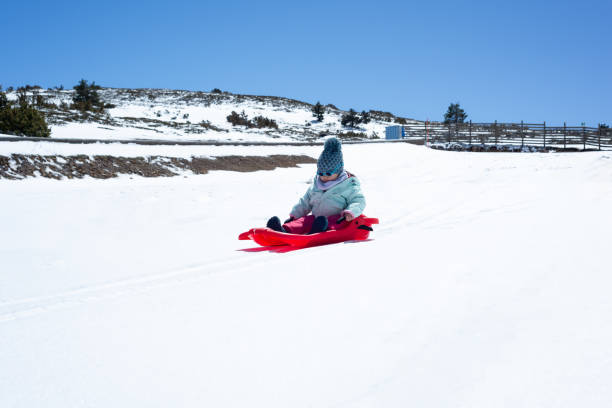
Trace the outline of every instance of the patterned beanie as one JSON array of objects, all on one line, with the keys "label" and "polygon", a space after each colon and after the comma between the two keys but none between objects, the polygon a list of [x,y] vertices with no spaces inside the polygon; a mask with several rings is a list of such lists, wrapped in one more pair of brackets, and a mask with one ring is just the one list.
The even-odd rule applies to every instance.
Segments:
[{"label": "patterned beanie", "polygon": [[341,150],[341,142],[337,138],[333,137],[325,141],[324,149],[319,158],[317,164],[317,173],[329,173],[334,174],[342,172],[344,167],[342,151]]}]

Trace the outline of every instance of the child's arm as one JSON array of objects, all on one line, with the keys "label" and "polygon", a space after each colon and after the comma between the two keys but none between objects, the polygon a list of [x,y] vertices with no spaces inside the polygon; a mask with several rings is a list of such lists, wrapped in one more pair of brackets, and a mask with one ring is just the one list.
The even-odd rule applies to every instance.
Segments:
[{"label": "child's arm", "polygon": [[290,217],[297,219],[305,216],[311,212],[312,208],[310,203],[311,189],[312,188],[308,188],[307,192],[305,194],[299,201],[292,209],[290,213]]},{"label": "child's arm", "polygon": [[365,197],[361,191],[359,180],[355,179],[350,181],[352,188],[349,195],[347,199],[347,207],[343,210],[342,214],[349,221],[360,216],[363,212],[365,208],[366,204]]}]

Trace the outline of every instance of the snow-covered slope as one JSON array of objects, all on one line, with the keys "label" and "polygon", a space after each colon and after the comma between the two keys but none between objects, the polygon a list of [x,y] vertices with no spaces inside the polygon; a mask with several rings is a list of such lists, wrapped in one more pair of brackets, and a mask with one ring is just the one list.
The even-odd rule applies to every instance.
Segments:
[{"label": "snow-covered slope", "polygon": [[[344,146],[346,166],[360,177],[368,202],[366,213],[382,220],[369,241],[314,248],[284,254],[242,252],[254,244],[237,240],[237,234],[275,215],[283,216],[305,190],[316,165],[254,173],[214,172],[203,176],[145,179],[0,181],[2,200],[0,250],[0,407],[133,407],[156,406],[207,407],[609,407],[612,402],[612,312],[609,237],[612,226],[612,158],[609,153],[560,154],[448,153],[405,144]],[[277,147],[277,154],[287,154],[286,147]],[[304,154],[318,154],[306,146]]]},{"label": "snow-covered slope", "polygon": [[[47,115],[51,123],[52,137],[61,138],[213,140],[248,141],[288,141],[315,140],[325,136],[352,133],[350,137],[369,138],[385,138],[385,126],[395,124],[396,116],[386,112],[370,111],[373,120],[356,128],[342,127],[339,120],[345,112],[330,105],[326,106],[324,120],[320,122],[313,117],[311,104],[281,97],[243,95],[235,94],[153,89],[120,89],[104,88],[98,92],[104,103],[116,106],[106,110],[105,114],[93,114],[83,115],[77,111],[68,109],[74,95],[73,90],[35,90],[28,93],[34,99],[36,94],[42,96],[49,105],[42,109]],[[279,129],[265,128],[259,129],[233,125],[226,120],[232,111],[245,113],[250,120],[259,115],[276,121]],[[18,96],[13,92],[7,96],[14,101]],[[407,120],[408,124],[417,121]]]}]

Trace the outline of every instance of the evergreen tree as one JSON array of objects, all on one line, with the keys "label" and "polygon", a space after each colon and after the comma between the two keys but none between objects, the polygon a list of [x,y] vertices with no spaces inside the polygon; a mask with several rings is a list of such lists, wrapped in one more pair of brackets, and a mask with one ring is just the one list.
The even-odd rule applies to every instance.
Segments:
[{"label": "evergreen tree", "polygon": [[361,114],[360,119],[360,123],[366,124],[370,122],[371,120],[369,113],[365,111],[362,111]]},{"label": "evergreen tree", "polygon": [[75,95],[73,98],[74,107],[83,111],[89,111],[97,109],[100,110],[103,108],[103,104],[100,99],[97,90],[102,89],[94,83],[95,81],[90,84],[83,78],[77,85],[72,88],[75,90]]},{"label": "evergreen tree", "polygon": [[457,124],[458,123],[463,123],[468,116],[458,103],[455,104],[451,103],[448,108],[447,112],[444,115],[444,123],[446,124],[453,123]]},{"label": "evergreen tree", "polygon": [[604,123],[600,123],[599,126],[599,128],[604,129],[609,129],[609,126],[608,125]]},{"label": "evergreen tree", "polygon": [[11,107],[9,103],[3,100],[7,97],[2,98],[3,93],[0,97],[0,133],[11,134],[19,136],[50,137],[51,132],[43,115],[33,107],[28,104],[26,100],[21,100],[19,106],[15,107]]},{"label": "evergreen tree", "polygon": [[358,116],[357,117],[357,112],[351,108],[347,113],[342,116],[340,121],[343,126],[347,126],[353,128],[360,123],[360,120]]},{"label": "evergreen tree", "polygon": [[323,105],[321,105],[319,101],[313,106],[312,110],[313,116],[317,118],[318,121],[323,121],[324,115],[324,109]]}]

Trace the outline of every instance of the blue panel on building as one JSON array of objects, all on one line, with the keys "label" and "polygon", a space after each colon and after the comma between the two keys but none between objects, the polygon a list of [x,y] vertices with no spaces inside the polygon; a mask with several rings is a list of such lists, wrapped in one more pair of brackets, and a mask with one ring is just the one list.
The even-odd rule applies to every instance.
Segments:
[{"label": "blue panel on building", "polygon": [[404,131],[403,126],[395,125],[394,126],[390,126],[386,127],[385,134],[386,132],[386,139],[400,139],[404,137]]}]

